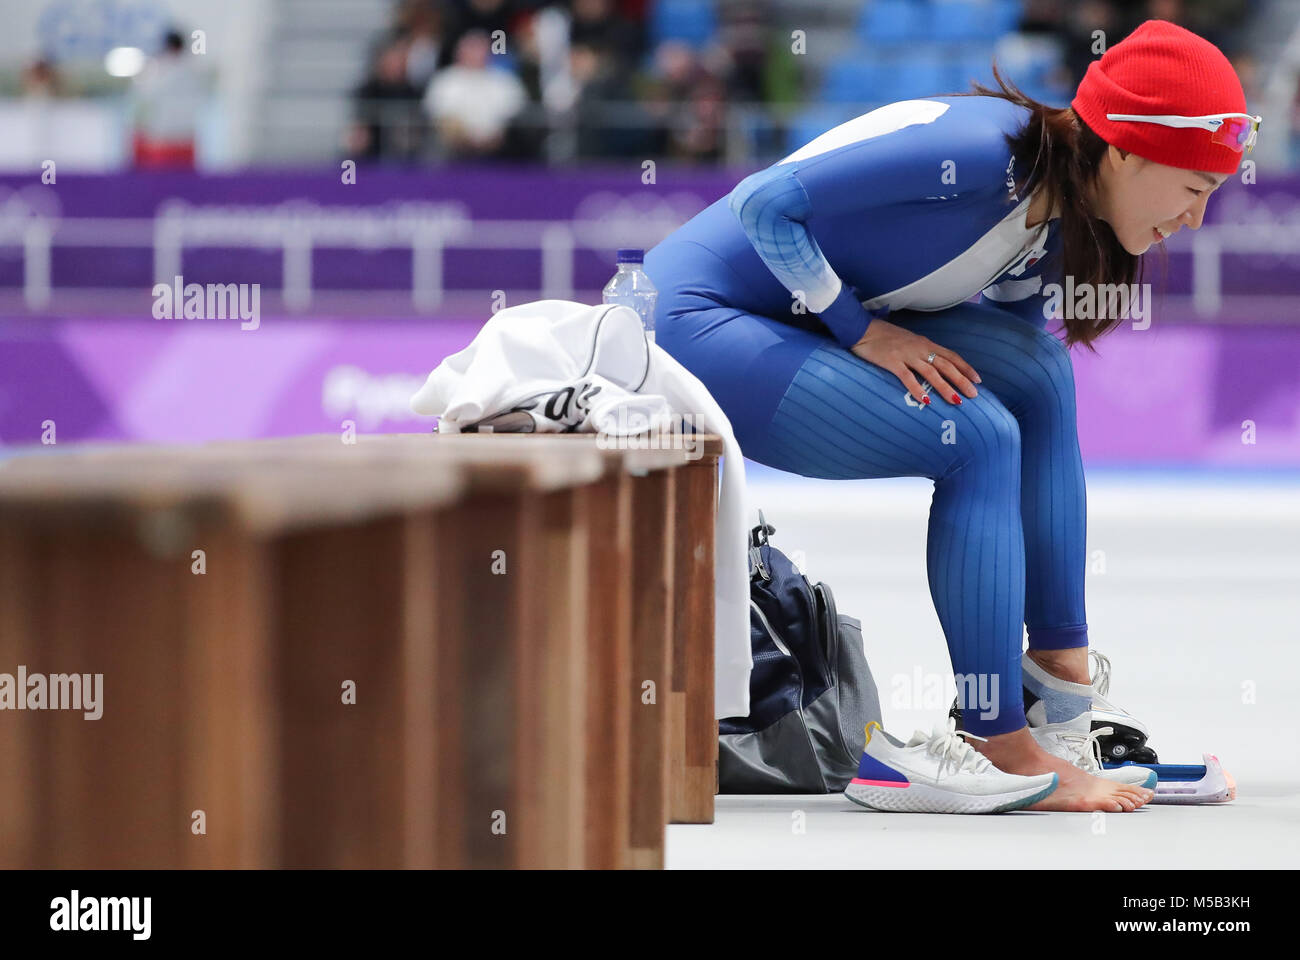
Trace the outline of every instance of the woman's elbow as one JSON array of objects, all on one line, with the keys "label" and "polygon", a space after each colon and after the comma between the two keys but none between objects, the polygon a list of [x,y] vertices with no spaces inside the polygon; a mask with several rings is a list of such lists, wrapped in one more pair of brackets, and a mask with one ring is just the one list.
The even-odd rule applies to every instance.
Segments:
[{"label": "woman's elbow", "polygon": [[[753,219],[754,201],[761,187],[757,179],[760,174],[752,174],[738,183],[732,190],[728,197],[728,207],[740,220],[744,224]],[[748,217],[746,211],[748,207],[749,213]]]},{"label": "woman's elbow", "polygon": [[731,210],[751,212],[753,208],[762,208],[792,219],[801,219],[808,214],[806,194],[796,176],[796,171],[789,166],[779,164],[756,172],[742,179],[731,192],[729,199]]}]

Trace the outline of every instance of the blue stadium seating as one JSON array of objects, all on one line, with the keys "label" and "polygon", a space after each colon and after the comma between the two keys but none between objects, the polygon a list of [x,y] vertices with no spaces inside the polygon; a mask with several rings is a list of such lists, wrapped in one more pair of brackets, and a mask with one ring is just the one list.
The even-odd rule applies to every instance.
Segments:
[{"label": "blue stadium seating", "polygon": [[714,0],[653,0],[648,19],[649,32],[654,46],[666,40],[677,40],[697,48],[705,46],[717,36],[718,26]]},{"label": "blue stadium seating", "polygon": [[930,4],[929,37],[936,42],[964,42],[996,39],[996,23],[991,20],[992,3],[974,3],[967,0]]},{"label": "blue stadium seating", "polygon": [[949,92],[952,85],[949,81],[951,69],[941,50],[932,48],[909,48],[904,56],[900,57],[888,74],[888,82],[882,92],[885,99],[891,101],[932,95]]},{"label": "blue stadium seating", "polygon": [[929,29],[929,12],[926,5],[909,0],[872,0],[863,9],[858,22],[858,33],[861,40],[872,45],[913,43],[917,38],[928,39]]},{"label": "blue stadium seating", "polygon": [[873,51],[859,48],[831,63],[827,68],[820,99],[827,103],[860,103],[880,96],[880,91],[887,88],[890,84],[889,75],[893,68],[893,58],[887,58]]},{"label": "blue stadium seating", "polygon": [[936,48],[912,48],[905,51],[894,49],[884,51],[860,47],[856,48],[830,64],[825,75],[821,99],[829,103],[861,103],[873,101],[885,102],[956,91],[955,71],[941,50]]},{"label": "blue stadium seating", "polygon": [[1005,34],[1016,29],[1021,13],[1021,5],[1018,0],[941,0],[928,5],[930,13],[930,36],[934,41],[977,42],[992,43]]},{"label": "blue stadium seating", "polygon": [[991,43],[1004,34],[1015,29],[1021,13],[1021,0],[871,0],[864,7],[858,21],[857,31],[860,40],[873,46],[935,42],[945,43],[974,41]]},{"label": "blue stadium seating", "polygon": [[1058,56],[1046,48],[1036,49],[1030,48],[1000,59],[999,65],[1004,74],[1009,74],[1018,84],[1042,84],[1048,75],[1058,63]]},{"label": "blue stadium seating", "polygon": [[[827,67],[822,92],[823,100],[833,103],[886,102],[913,97],[969,91],[973,80],[995,88],[991,65],[998,40],[1015,31],[1022,13],[1022,0],[871,0],[863,9],[857,21],[858,45]],[[1058,59],[1055,54],[1032,51],[1000,63],[1011,80],[1044,90],[1045,78]]]},{"label": "blue stadium seating", "polygon": [[969,90],[972,81],[979,81],[987,86],[996,87],[992,72],[993,49],[991,45],[963,49],[953,52],[946,60],[948,71],[946,87],[955,92],[965,92]]},{"label": "blue stadium seating", "polygon": [[810,107],[795,115],[787,126],[787,134],[786,153],[792,153],[827,131],[871,108],[864,109],[830,106],[818,104]]}]

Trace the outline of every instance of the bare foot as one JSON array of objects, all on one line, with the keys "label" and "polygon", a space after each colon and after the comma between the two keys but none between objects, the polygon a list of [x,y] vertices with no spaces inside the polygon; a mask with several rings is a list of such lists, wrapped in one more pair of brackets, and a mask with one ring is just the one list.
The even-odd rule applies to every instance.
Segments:
[{"label": "bare foot", "polygon": [[991,737],[986,741],[972,740],[972,745],[991,760],[994,765],[1005,772],[1022,775],[1036,775],[1051,772],[1058,774],[1058,787],[1042,800],[1026,808],[1032,810],[1081,812],[1085,811],[1130,812],[1142,806],[1154,796],[1154,791],[1093,776],[1063,759],[1053,756],[1042,749],[1033,738],[1027,727],[1010,733]]}]

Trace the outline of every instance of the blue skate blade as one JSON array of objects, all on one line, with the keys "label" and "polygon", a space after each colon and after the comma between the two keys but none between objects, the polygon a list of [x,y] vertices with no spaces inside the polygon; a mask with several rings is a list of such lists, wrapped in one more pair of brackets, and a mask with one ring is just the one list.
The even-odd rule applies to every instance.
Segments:
[{"label": "blue skate blade", "polygon": [[1175,782],[1183,781],[1192,782],[1204,779],[1208,773],[1205,765],[1151,764],[1140,764],[1129,761],[1119,764],[1104,763],[1105,769],[1114,769],[1133,766],[1145,768],[1156,772],[1158,780],[1162,781]]}]

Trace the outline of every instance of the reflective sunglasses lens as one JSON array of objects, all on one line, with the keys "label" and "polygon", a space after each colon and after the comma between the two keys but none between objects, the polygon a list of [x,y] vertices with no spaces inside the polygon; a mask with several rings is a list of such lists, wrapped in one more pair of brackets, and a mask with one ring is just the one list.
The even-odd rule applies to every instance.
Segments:
[{"label": "reflective sunglasses lens", "polygon": [[1236,152],[1241,152],[1248,143],[1253,143],[1252,133],[1254,127],[1253,120],[1233,117],[1225,119],[1218,129],[1212,133],[1211,138],[1212,142],[1223,144]]}]

